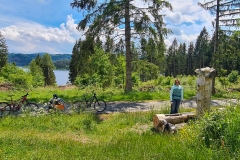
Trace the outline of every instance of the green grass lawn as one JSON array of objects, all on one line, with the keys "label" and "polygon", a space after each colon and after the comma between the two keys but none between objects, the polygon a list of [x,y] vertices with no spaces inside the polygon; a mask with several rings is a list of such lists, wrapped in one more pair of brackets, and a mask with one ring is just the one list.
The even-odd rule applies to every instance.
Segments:
[{"label": "green grass lawn", "polygon": [[[86,113],[82,114],[39,114],[36,116],[23,115],[17,116],[7,116],[0,119],[0,159],[4,159],[17,160],[21,159],[66,160],[79,159],[100,160],[104,159],[113,160],[133,160],[138,159],[155,160],[194,160],[219,159],[217,160],[239,159],[240,143],[239,133],[240,113],[239,105],[229,107],[224,113],[215,111],[213,115],[207,114],[204,118],[190,122],[176,134],[165,134],[156,132],[153,126],[152,118],[156,114],[165,113],[169,113],[169,108],[164,108],[160,111],[156,111],[127,113],[101,114]],[[125,93],[122,88],[113,88],[103,89],[91,86],[84,88],[80,88],[72,86],[67,88],[53,87],[36,88],[7,91],[3,90],[0,91],[0,101],[7,101],[9,94],[14,94],[13,99],[17,99],[28,92],[30,101],[38,103],[46,103],[55,93],[69,103],[79,99],[85,94],[90,96],[92,91],[96,92],[98,97],[108,102],[113,101],[128,101],[133,102],[140,101],[169,100],[169,90],[172,84],[167,84],[163,81],[162,83],[150,82],[144,83],[139,86],[133,88],[133,92]],[[212,95],[212,99],[226,99],[239,98],[239,92],[235,91],[229,92],[217,82],[216,85],[217,94]],[[181,79],[184,89],[184,99],[189,99],[196,95],[195,79]],[[180,112],[191,111],[180,108]]]},{"label": "green grass lawn", "polygon": [[[239,147],[235,149],[234,155],[231,151],[228,146],[224,146],[216,147],[214,142],[208,148],[200,136],[201,130],[204,122],[198,121],[193,121],[180,130],[177,134],[165,134],[157,132],[154,130],[152,119],[155,114],[164,113],[164,111],[135,112],[131,113],[97,114],[90,113],[80,114],[51,114],[35,116],[8,116],[0,119],[0,159],[9,159],[13,160],[26,159],[50,159],[54,160],[77,159],[96,159],[125,160],[146,159],[146,160],[153,159],[160,160],[178,159],[182,160],[189,159],[196,159],[200,160],[213,159],[230,159],[238,157],[239,153]],[[240,113],[239,109],[235,109],[237,113]]]}]

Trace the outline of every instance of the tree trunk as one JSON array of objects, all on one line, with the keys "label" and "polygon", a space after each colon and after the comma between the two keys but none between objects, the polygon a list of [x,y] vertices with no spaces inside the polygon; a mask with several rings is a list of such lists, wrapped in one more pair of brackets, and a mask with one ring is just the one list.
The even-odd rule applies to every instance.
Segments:
[{"label": "tree trunk", "polygon": [[125,4],[125,37],[126,53],[126,81],[125,92],[133,91],[132,90],[132,80],[131,69],[132,71],[131,64],[131,33],[130,22],[129,5],[129,1],[126,1]]},{"label": "tree trunk", "polygon": [[162,131],[163,124],[163,120],[165,120],[169,123],[173,124],[177,124],[186,122],[190,119],[195,117],[197,115],[194,113],[185,113],[181,114],[155,114],[153,118],[153,124],[154,128],[158,131]]},{"label": "tree trunk", "polygon": [[207,67],[205,68],[197,69],[194,71],[198,74],[197,85],[198,85],[196,98],[197,100],[197,105],[196,112],[198,117],[202,117],[204,114],[204,112],[210,112],[211,99],[212,91],[212,79],[215,75],[215,69]]}]

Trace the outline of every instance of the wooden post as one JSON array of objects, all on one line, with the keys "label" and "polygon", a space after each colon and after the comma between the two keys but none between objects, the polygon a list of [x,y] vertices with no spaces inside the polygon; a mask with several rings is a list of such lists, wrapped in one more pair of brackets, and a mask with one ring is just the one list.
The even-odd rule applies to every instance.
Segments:
[{"label": "wooden post", "polygon": [[202,117],[206,111],[209,112],[210,112],[211,99],[212,91],[212,79],[215,74],[215,69],[207,67],[206,68],[196,69],[195,71],[198,75],[197,83],[198,89],[197,87],[196,103],[197,101],[196,116],[198,117]]}]

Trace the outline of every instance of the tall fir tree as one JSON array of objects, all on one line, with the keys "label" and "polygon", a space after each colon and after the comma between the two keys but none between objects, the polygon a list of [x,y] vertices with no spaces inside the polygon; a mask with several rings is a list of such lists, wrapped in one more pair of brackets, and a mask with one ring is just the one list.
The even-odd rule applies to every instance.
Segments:
[{"label": "tall fir tree", "polygon": [[195,69],[199,68],[208,67],[210,66],[206,66],[210,64],[206,64],[207,59],[211,59],[211,57],[207,57],[208,49],[209,39],[209,35],[205,27],[204,27],[197,39],[195,44],[194,57],[194,67]]},{"label": "tall fir tree", "polygon": [[167,61],[166,64],[167,62],[166,67],[166,73],[165,71],[166,76],[172,76],[176,77],[177,75],[177,60],[178,44],[176,37],[173,42],[169,47],[167,51],[166,60]]},{"label": "tall fir tree", "polygon": [[99,1],[94,0],[86,1],[74,0],[71,4],[72,7],[77,9],[83,13],[88,12],[83,19],[79,23],[77,29],[82,30],[86,30],[85,34],[97,37],[101,36],[102,34],[109,35],[114,35],[110,38],[120,37],[124,37],[125,42],[126,68],[126,79],[125,92],[132,91],[132,67],[131,65],[132,61],[131,40],[133,36],[138,34],[142,37],[152,37],[156,41],[163,41],[160,39],[161,35],[165,35],[169,33],[169,30],[165,28],[165,26],[161,12],[163,8],[166,8],[172,10],[172,6],[169,2],[162,0],[156,1],[152,1],[146,4],[145,7],[139,7],[134,3],[130,0],[123,0],[115,1],[117,0]]},{"label": "tall fir tree", "polygon": [[186,75],[194,75],[194,67],[192,66],[194,66],[193,62],[194,64],[193,58],[194,50],[194,46],[193,42],[190,42],[189,47],[188,45],[187,58],[187,68]]},{"label": "tall fir tree", "polygon": [[1,33],[0,31],[0,71],[2,67],[7,64],[8,54],[8,49],[5,38]]},{"label": "tall fir tree", "polygon": [[55,67],[52,61],[51,57],[47,52],[46,55],[45,53],[41,59],[41,65],[40,65],[42,69],[44,77],[45,85],[45,86],[49,86],[57,84],[56,83],[56,79],[53,69],[54,71]]},{"label": "tall fir tree", "polygon": [[33,86],[36,87],[40,86],[44,86],[44,77],[43,72],[40,66],[41,65],[37,65],[36,60],[37,59],[33,59],[30,63],[29,66],[30,72],[33,77]]}]

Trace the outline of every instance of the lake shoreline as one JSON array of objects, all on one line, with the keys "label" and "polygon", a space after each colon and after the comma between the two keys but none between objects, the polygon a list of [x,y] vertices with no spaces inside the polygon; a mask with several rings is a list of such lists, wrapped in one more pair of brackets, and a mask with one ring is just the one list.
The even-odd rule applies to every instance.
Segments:
[{"label": "lake shoreline", "polygon": [[[69,77],[68,79],[69,75],[69,70],[62,70],[56,69],[58,70],[53,70],[53,71],[55,75],[56,80],[56,84],[59,86],[64,86],[68,84],[69,82]],[[26,67],[20,66],[16,66],[26,71],[29,69]]]}]

